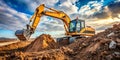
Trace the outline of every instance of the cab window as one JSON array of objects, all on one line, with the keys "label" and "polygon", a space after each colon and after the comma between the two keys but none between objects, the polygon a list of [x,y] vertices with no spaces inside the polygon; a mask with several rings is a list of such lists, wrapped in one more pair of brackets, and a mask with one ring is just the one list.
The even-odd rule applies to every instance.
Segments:
[{"label": "cab window", "polygon": [[76,25],[77,30],[76,28],[77,32],[80,32],[81,28],[81,22],[79,21],[77,21],[77,27]]},{"label": "cab window", "polygon": [[70,22],[69,31],[71,32],[75,32],[76,30],[76,24],[77,22],[75,20]]}]

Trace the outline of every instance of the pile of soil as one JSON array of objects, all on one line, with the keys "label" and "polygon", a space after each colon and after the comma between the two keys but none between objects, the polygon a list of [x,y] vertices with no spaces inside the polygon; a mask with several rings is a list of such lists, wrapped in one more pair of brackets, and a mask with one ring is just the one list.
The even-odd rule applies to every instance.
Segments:
[{"label": "pile of soil", "polygon": [[43,34],[41,35],[35,39],[32,43],[25,48],[25,51],[28,52],[37,52],[43,50],[54,49],[58,47],[58,45],[55,41],[51,36],[46,34]]},{"label": "pile of soil", "polygon": [[85,60],[119,60],[120,58],[120,24],[116,24],[111,28],[109,28],[102,32],[97,34],[98,35],[96,35],[92,37],[79,39],[74,43],[70,44],[68,47],[72,49],[73,49],[74,53],[75,54],[71,57],[75,60],[80,60],[78,59]]},{"label": "pile of soil", "polygon": [[12,59],[15,60],[19,60],[17,59],[22,60],[70,60],[69,56],[65,55],[71,53],[72,52],[69,48],[63,47],[59,48],[61,49],[52,49],[43,51],[35,52],[18,52],[12,53],[9,57],[5,58],[8,60]]},{"label": "pile of soil", "polygon": [[9,55],[10,56],[6,56],[4,57],[8,60],[12,59],[17,60],[17,59],[24,60],[31,60],[29,59],[34,60],[120,60],[120,24],[116,24],[111,28],[109,28],[104,31],[99,33],[96,35],[92,37],[83,38],[75,40],[76,41],[70,44],[71,45],[67,45],[59,47],[58,46],[58,45],[50,35],[46,35],[46,34],[41,35],[32,42],[31,44],[24,48],[25,50],[26,51],[16,52],[15,52]]},{"label": "pile of soil", "polygon": [[0,46],[0,53],[3,53],[1,51],[13,50],[16,49],[23,48],[30,44],[32,42],[30,41],[18,41],[18,42],[7,45],[3,46]]},{"label": "pile of soil", "polygon": [[[9,60],[7,59],[6,58],[12,54],[12,53],[24,51],[24,47],[25,47],[31,43],[31,41],[18,41],[18,42],[7,45],[3,46],[0,46],[0,60]],[[12,60],[12,58],[10,59],[11,60]]]}]

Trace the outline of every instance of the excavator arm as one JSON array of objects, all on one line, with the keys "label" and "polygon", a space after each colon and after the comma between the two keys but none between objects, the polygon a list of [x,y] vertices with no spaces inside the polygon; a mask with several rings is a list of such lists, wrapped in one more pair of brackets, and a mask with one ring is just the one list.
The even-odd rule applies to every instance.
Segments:
[{"label": "excavator arm", "polygon": [[[31,26],[33,30],[35,30],[39,22],[42,15],[50,16],[51,17],[58,18],[58,19],[63,21],[64,23],[65,28],[69,28],[67,27],[69,27],[70,19],[67,15],[68,14],[63,13],[65,12],[55,10],[51,8],[49,8],[45,7],[50,10],[52,11],[48,11],[44,10],[45,8],[44,4],[43,4],[41,5],[37,8],[35,13],[34,14],[31,19],[31,22],[33,19],[33,23],[32,26]],[[67,32],[69,31],[66,29],[66,33]]]},{"label": "excavator arm", "polygon": [[[35,12],[32,17],[31,16],[30,22],[27,26],[27,29],[25,30],[20,30],[16,31],[15,35],[19,38],[17,39],[24,40],[28,40],[30,37],[34,32],[38,25],[38,24],[40,21],[41,16],[43,16],[43,15],[52,17],[57,18],[60,20],[62,20],[64,24],[64,26],[66,33],[67,34],[69,30],[68,31],[70,20],[70,18],[66,15],[68,14],[63,13],[65,12],[54,10],[56,9],[49,8],[44,6],[46,5],[43,4],[41,5],[38,7],[37,7]],[[49,9],[49,11],[45,10],[45,8]],[[33,23],[32,24],[32,25],[29,24]]]}]

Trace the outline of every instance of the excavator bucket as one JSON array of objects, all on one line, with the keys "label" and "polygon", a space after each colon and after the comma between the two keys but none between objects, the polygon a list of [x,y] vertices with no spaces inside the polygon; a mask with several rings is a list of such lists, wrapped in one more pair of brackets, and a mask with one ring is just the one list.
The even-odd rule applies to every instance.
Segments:
[{"label": "excavator bucket", "polygon": [[24,41],[26,41],[30,38],[31,34],[29,30],[17,30],[15,33],[15,34],[19,40]]}]

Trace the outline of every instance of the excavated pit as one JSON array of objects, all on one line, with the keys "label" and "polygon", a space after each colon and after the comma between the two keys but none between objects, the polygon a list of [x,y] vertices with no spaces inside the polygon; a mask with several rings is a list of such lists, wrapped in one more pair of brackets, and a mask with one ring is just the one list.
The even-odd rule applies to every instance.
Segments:
[{"label": "excavated pit", "polygon": [[0,57],[1,59],[12,60],[18,60],[16,59],[25,60],[120,60],[120,24],[116,24],[111,28],[109,28],[104,31],[99,33],[92,37],[78,39],[74,42],[69,45],[61,46],[58,45],[50,35],[46,35],[46,34],[41,35],[28,45],[20,50],[21,51],[17,51],[17,50],[13,52],[12,53],[7,55],[5,54]]}]

